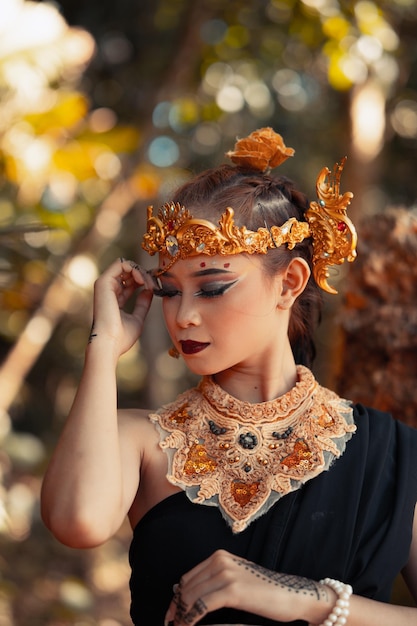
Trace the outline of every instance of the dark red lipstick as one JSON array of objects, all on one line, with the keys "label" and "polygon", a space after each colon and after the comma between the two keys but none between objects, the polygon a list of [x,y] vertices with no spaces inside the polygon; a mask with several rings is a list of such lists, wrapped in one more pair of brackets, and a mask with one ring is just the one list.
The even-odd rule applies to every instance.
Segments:
[{"label": "dark red lipstick", "polygon": [[195,354],[205,349],[209,344],[210,343],[203,343],[190,340],[180,341],[182,349],[183,353],[188,355]]}]

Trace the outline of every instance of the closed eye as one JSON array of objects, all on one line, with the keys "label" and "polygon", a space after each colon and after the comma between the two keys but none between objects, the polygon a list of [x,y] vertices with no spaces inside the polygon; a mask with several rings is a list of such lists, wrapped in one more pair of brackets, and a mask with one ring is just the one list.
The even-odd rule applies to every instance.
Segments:
[{"label": "closed eye", "polygon": [[205,298],[210,298],[217,297],[222,295],[233,285],[238,281],[234,281],[229,283],[224,283],[218,286],[211,288],[205,288],[196,293],[196,295]]},{"label": "closed eye", "polygon": [[[229,283],[223,283],[209,288],[209,286],[201,289],[193,295],[198,297],[207,298],[213,298],[221,296],[232,286],[238,281],[234,281]],[[172,289],[163,288],[154,290],[154,295],[158,297],[165,298],[163,297],[171,298],[181,294],[180,290]]]}]

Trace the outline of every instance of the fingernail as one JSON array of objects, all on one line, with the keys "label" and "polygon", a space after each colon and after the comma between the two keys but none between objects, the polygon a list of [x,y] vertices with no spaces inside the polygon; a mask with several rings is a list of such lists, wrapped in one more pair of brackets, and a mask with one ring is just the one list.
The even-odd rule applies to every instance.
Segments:
[{"label": "fingernail", "polygon": [[153,283],[154,289],[154,291],[158,291],[162,290],[162,284],[160,278],[156,276],[155,275],[152,270],[150,272],[148,269],[147,273],[151,278]]}]

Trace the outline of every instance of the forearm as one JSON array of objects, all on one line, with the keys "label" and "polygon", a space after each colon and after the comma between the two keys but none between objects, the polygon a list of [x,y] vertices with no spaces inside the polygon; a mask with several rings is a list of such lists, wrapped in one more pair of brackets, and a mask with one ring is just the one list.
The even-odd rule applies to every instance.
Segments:
[{"label": "forearm", "polygon": [[[296,602],[289,602],[296,609],[289,620],[300,619],[305,620],[309,625],[314,626],[331,623],[337,626],[391,626],[414,626],[417,622],[417,608],[394,605],[373,600],[357,595],[350,595],[345,593],[339,596],[331,586],[295,576],[294,577],[276,574],[284,584],[291,595],[296,593]],[[277,620],[282,616],[282,608],[277,605]],[[339,613],[333,611],[335,607],[341,608]]]},{"label": "forearm", "polygon": [[111,346],[102,337],[88,346],[83,375],[71,410],[44,479],[41,501],[44,521],[56,536],[66,543],[79,544],[100,542],[99,528],[103,534],[103,539],[114,531],[122,518],[121,514],[123,494],[122,481],[122,470],[117,418],[116,361],[112,354]]},{"label": "forearm", "polygon": [[394,626],[415,626],[417,623],[417,608],[400,606],[378,602],[356,595],[351,597],[350,608],[350,613],[347,626]]},{"label": "forearm", "polygon": [[[295,575],[289,575],[269,570],[261,566],[236,557],[232,557],[234,562],[240,567],[255,575],[257,579],[269,583],[265,590],[269,595],[262,598],[262,590],[257,594],[252,594],[250,602],[254,602],[253,606],[248,607],[250,611],[280,621],[304,620],[309,624],[316,626],[326,623],[332,613],[338,599],[343,610],[347,604],[348,615],[346,621],[346,626],[400,626],[415,626],[417,622],[417,608],[394,605],[376,601],[358,595],[340,594],[336,593],[332,584],[326,584]],[[245,602],[249,595],[245,590],[244,594]],[[331,621],[333,625],[338,613],[334,613],[335,617]],[[342,619],[337,625],[345,624]],[[269,607],[266,614],[265,606]]]},{"label": "forearm", "polygon": [[[348,601],[347,615],[341,615],[340,621],[334,622],[339,615],[333,611],[338,600],[338,596],[333,589],[324,584],[297,576],[289,576],[278,573],[272,572],[267,576],[272,594],[269,599],[263,598],[260,593],[254,602],[257,604],[248,608],[251,612],[271,618],[273,620],[289,622],[296,620],[303,620],[311,626],[332,624],[336,626],[385,626],[415,626],[417,622],[417,608],[389,604],[352,594]],[[273,586],[286,590],[286,599],[278,591],[274,593]],[[262,569],[255,566],[255,570],[262,578]],[[344,608],[343,600],[340,606]],[[265,612],[265,606],[270,607]]]}]

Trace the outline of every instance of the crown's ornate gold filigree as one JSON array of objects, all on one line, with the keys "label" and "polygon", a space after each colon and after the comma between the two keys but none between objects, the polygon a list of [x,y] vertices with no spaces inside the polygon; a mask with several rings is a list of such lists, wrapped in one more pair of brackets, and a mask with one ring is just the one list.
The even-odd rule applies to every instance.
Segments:
[{"label": "crown's ornate gold filigree", "polygon": [[332,172],[326,167],[321,170],[316,182],[316,188],[318,200],[310,203],[310,207],[306,212],[306,218],[309,222],[313,240],[313,273],[316,281],[323,290],[336,295],[337,291],[327,283],[329,275],[329,266],[342,264],[345,260],[352,262],[356,257],[357,232],[352,222],[347,216],[346,211],[353,195],[350,191],[340,194],[340,179],[346,159],[346,156],[340,163],[336,163]]},{"label": "crown's ornate gold filigree", "polygon": [[142,246],[151,256],[158,252],[167,253],[171,258],[169,265],[161,269],[160,273],[165,272],[176,260],[198,255],[232,255],[244,252],[248,254],[260,253],[265,254],[269,249],[278,247],[285,244],[291,249],[309,235],[309,226],[307,222],[299,222],[294,217],[286,221],[282,226],[262,227],[256,231],[252,231],[243,226],[239,227],[234,224],[234,212],[232,208],[227,208],[220,218],[218,226],[207,220],[201,219],[194,219],[186,208],[177,203],[166,203],[159,211],[157,217],[153,216],[153,206],[148,206],[147,232],[144,236]]},{"label": "crown's ornate gold filigree", "polygon": [[[350,191],[340,195],[340,180],[346,157],[336,164],[332,172],[326,167],[322,169],[316,181],[317,201],[313,201],[305,214],[306,222],[298,221],[293,217],[280,226],[262,227],[255,231],[248,230],[245,226],[238,227],[234,221],[234,210],[229,207],[222,215],[217,226],[208,220],[193,218],[189,210],[178,203],[166,203],[159,211],[157,216],[153,216],[153,206],[148,206],[147,231],[143,239],[142,247],[151,255],[158,253],[166,254],[170,260],[156,274],[164,274],[177,260],[199,255],[265,254],[270,249],[277,248],[285,244],[290,250],[309,236],[313,239],[313,274],[318,286],[330,293],[338,293],[328,282],[329,266],[342,264],[346,260],[351,261],[355,260],[357,237],[355,227],[345,213],[353,195]],[[234,151],[227,154],[235,163],[257,170],[264,171],[277,166],[294,153],[293,149],[286,147],[281,137],[270,128],[264,128],[237,142]]]},{"label": "crown's ornate gold filigree", "polygon": [[253,132],[248,137],[238,140],[234,146],[234,150],[225,154],[237,165],[261,171],[266,172],[278,166],[295,153],[294,149],[285,146],[282,136],[269,127],[265,127]]}]

